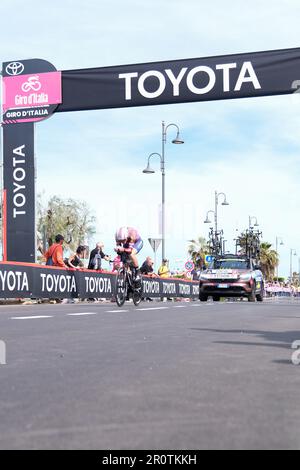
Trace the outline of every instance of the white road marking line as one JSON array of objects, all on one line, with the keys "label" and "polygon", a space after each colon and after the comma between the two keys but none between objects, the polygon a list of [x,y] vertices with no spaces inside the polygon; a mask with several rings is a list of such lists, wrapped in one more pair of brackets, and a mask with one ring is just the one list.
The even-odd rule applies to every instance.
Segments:
[{"label": "white road marking line", "polygon": [[98,313],[96,312],[82,312],[78,313],[72,313],[66,314],[69,316],[80,316],[95,315]]},{"label": "white road marking line", "polygon": [[15,317],[11,317],[11,319],[19,320],[36,319],[53,318],[53,316],[48,316],[45,315],[41,316],[31,316]]},{"label": "white road marking line", "polygon": [[130,310],[126,310],[116,309],[118,310],[114,310],[104,311],[107,313],[124,313],[129,311]]},{"label": "white road marking line", "polygon": [[140,308],[136,310],[142,311],[157,310],[168,309],[171,307],[153,307],[149,308]]},{"label": "white road marking line", "polygon": [[180,306],[182,305],[178,306],[174,306],[174,308],[186,308],[186,306]]}]

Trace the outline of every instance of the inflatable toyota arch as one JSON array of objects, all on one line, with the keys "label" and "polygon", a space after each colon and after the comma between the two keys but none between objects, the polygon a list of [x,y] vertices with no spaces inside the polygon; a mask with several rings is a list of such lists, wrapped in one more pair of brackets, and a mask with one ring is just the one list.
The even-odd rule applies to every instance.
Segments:
[{"label": "inflatable toyota arch", "polygon": [[63,112],[180,103],[255,97],[288,94],[298,92],[300,85],[300,48],[289,49],[210,57],[99,68],[57,71],[54,65],[43,59],[13,60],[2,64],[2,120],[3,140],[3,245],[4,261],[17,262],[35,262],[36,247],[35,200],[34,124],[59,112]]}]

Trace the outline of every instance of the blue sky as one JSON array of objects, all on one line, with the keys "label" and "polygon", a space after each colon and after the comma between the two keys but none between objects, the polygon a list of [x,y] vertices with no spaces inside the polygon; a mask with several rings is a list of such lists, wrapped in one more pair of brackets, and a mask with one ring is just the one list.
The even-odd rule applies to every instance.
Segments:
[{"label": "blue sky", "polygon": [[[231,206],[220,208],[220,226],[224,228],[226,238],[232,241],[238,229],[246,228],[249,214],[257,217],[266,240],[275,243],[276,234],[284,239],[285,245],[280,249],[281,259],[280,273],[287,275],[289,271],[289,249],[296,248],[300,257],[299,222],[300,118],[299,95],[275,97],[86,112],[58,114],[36,126],[38,171],[37,188],[46,198],[54,194],[86,200],[97,215],[97,238],[104,241],[107,253],[112,251],[114,230],[118,224],[137,225],[145,238],[158,235],[158,206],[161,195],[161,174],[142,175],[149,153],[161,151],[161,120],[178,124],[186,141],[183,146],[166,145],[167,180],[167,254],[174,268],[187,258],[187,240],[200,235],[207,236],[208,228],[203,223],[207,211],[214,208],[214,190],[226,192]],[[293,47],[299,47],[298,21],[300,14],[300,3],[294,0],[261,2],[221,1],[207,2],[194,0],[112,1],[45,0],[41,1],[1,0],[0,61],[38,57],[48,60],[61,70],[178,59]],[[141,258],[152,253],[147,240]],[[54,178],[53,168],[59,168],[61,174]],[[169,143],[175,135],[170,128]],[[294,267],[298,268],[298,258],[294,258]],[[159,163],[152,161],[158,171]]]}]

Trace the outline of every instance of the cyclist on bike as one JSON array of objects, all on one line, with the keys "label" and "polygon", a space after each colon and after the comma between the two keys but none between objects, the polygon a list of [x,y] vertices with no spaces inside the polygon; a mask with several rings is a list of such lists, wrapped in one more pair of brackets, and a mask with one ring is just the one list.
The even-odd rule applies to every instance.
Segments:
[{"label": "cyclist on bike", "polygon": [[140,252],[143,247],[143,241],[139,233],[135,228],[131,227],[121,227],[116,231],[115,238],[117,245],[115,250],[121,257],[123,262],[123,254],[130,261],[133,267],[133,272],[135,276],[135,280],[138,281],[142,278],[141,277],[138,262],[137,254]]}]

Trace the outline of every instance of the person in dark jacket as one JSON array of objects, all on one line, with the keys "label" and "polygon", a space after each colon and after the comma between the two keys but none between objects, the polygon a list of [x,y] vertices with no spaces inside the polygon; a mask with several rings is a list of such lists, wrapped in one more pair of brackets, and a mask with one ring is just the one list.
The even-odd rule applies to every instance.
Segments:
[{"label": "person in dark jacket", "polygon": [[153,267],[154,263],[151,257],[147,257],[142,266],[141,267],[141,274],[146,275],[151,275],[154,273],[154,269]]},{"label": "person in dark jacket", "polygon": [[101,265],[102,259],[105,259],[106,261],[110,261],[110,256],[104,254],[103,250],[104,246],[103,242],[98,242],[96,245],[95,249],[92,250],[90,256],[88,267],[88,269],[95,270],[99,270],[101,269]]},{"label": "person in dark jacket", "polygon": [[[154,267],[153,269],[154,263],[151,257],[147,257],[142,266],[141,267],[141,273],[142,275],[146,275],[152,277],[156,277],[156,275],[154,272]],[[143,301],[144,300],[152,302],[153,300],[152,298],[148,297],[145,299],[143,297]]]}]

